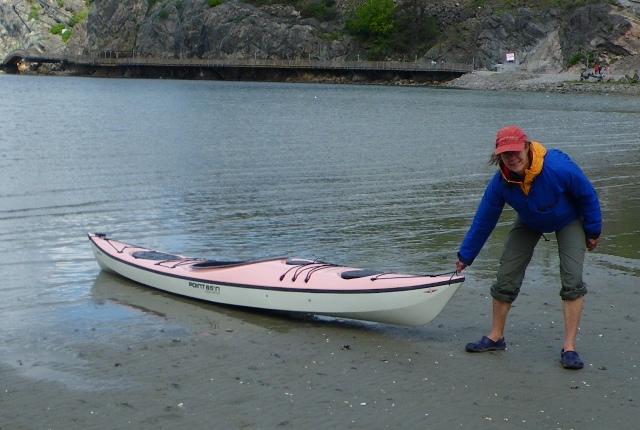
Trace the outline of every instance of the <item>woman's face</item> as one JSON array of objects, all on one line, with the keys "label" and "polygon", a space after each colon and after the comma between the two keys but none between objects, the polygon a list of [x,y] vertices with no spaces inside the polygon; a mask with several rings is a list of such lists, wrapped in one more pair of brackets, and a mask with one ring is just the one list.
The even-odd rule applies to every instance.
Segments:
[{"label": "woman's face", "polygon": [[529,148],[527,144],[522,151],[510,151],[501,153],[500,156],[502,161],[507,168],[518,175],[522,176],[525,174],[525,170],[529,167],[529,158],[528,160]]}]

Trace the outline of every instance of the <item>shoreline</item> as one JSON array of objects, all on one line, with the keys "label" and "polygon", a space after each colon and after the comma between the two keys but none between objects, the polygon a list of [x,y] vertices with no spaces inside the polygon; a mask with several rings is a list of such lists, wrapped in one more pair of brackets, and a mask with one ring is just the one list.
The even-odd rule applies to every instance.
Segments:
[{"label": "shoreline", "polygon": [[[580,81],[579,74],[571,73],[550,73],[538,74],[522,72],[504,72],[474,71],[457,78],[442,82],[420,82],[410,79],[399,78],[390,80],[386,79],[373,80],[359,79],[350,79],[338,76],[321,76],[301,75],[297,77],[278,80],[253,80],[249,82],[315,83],[320,84],[353,85],[370,85],[443,88],[467,90],[529,92],[575,94],[630,95],[640,95],[640,83],[629,83],[617,82],[625,75],[611,75],[609,80],[600,82],[592,81]],[[34,72],[22,73],[18,75],[37,76],[54,76],[87,77],[115,79],[145,79],[136,77],[113,75],[85,75],[72,72]],[[158,77],[146,79],[184,79],[182,78],[165,78]],[[226,81],[218,79],[197,79],[201,80]],[[0,74],[9,75],[1,70]]]}]

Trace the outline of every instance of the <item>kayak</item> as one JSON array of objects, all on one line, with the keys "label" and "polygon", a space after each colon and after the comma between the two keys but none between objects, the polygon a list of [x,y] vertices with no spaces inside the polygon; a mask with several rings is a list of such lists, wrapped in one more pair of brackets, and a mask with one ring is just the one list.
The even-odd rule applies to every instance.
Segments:
[{"label": "kayak", "polygon": [[441,312],[465,279],[455,272],[437,275],[410,275],[355,268],[314,260],[281,257],[254,261],[222,261],[189,257],[158,251],[113,240],[101,233],[88,233],[94,255],[100,268],[149,287],[178,295],[219,304],[278,311],[329,316],[401,325],[418,326],[429,323]]}]

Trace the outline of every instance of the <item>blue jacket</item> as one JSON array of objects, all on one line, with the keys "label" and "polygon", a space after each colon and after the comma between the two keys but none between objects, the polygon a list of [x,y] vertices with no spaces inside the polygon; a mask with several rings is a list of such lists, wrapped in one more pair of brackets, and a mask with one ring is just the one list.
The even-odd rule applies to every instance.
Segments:
[{"label": "blue jacket", "polygon": [[528,196],[520,184],[508,180],[508,170],[502,166],[496,173],[488,185],[475,215],[471,226],[461,245],[458,255],[459,261],[466,265],[470,265],[479,253],[496,225],[506,203],[514,209],[523,223],[529,227],[542,233],[555,232],[581,216],[583,225],[588,238],[597,238],[601,235],[602,219],[599,202],[595,189],[579,167],[564,153],[558,150],[546,150],[539,143],[531,142],[533,158],[538,157],[539,170],[534,173],[534,178],[528,178],[529,185]]}]

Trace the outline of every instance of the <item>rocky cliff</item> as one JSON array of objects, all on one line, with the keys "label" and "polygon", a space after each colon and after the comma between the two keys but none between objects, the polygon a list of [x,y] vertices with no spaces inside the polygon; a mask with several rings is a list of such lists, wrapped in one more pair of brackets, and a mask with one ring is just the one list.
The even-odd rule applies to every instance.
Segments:
[{"label": "rocky cliff", "polygon": [[[268,0],[227,0],[12,0],[3,0],[0,4],[0,57],[16,49],[29,49],[44,52],[80,55],[135,55],[180,58],[254,58],[335,60],[367,58],[375,45],[347,29],[347,22],[363,4],[374,0],[284,0],[278,3]],[[634,71],[640,48],[640,0],[595,1],[535,1],[514,3],[501,0],[394,0],[395,14],[406,24],[432,18],[438,30],[429,37],[422,37],[422,27],[414,27],[416,33],[404,38],[404,42],[386,46],[385,58],[389,59],[475,63],[477,68],[491,69],[505,62],[506,53],[514,54],[515,61],[509,65],[519,70],[556,72],[597,63]],[[408,27],[398,25],[397,31],[409,31]],[[319,10],[326,14],[309,13]]]}]

